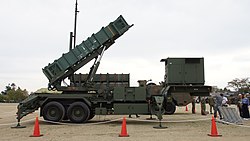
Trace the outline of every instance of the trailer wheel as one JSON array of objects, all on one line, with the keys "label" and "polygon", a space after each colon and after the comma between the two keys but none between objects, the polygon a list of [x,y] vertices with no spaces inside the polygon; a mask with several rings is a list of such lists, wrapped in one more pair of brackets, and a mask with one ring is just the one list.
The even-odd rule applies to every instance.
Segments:
[{"label": "trailer wheel", "polygon": [[54,101],[47,103],[43,108],[42,112],[43,116],[43,117],[45,120],[58,122],[58,121],[62,120],[65,114],[65,109],[61,103]]},{"label": "trailer wheel", "polygon": [[75,123],[79,123],[86,122],[89,118],[90,114],[90,110],[88,106],[85,103],[81,102],[76,102],[72,103],[69,107],[67,111],[67,115],[70,120],[71,121]]},{"label": "trailer wheel", "polygon": [[172,102],[168,102],[164,105],[165,111],[165,113],[169,115],[174,114],[176,110],[176,105]]}]

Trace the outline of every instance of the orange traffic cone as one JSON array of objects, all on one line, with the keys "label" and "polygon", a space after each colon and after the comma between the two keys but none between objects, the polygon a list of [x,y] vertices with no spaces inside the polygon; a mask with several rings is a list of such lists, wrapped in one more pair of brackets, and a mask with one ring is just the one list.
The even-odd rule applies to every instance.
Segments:
[{"label": "orange traffic cone", "polygon": [[188,108],[187,105],[185,111],[188,111]]},{"label": "orange traffic cone", "polygon": [[34,128],[33,136],[32,134],[30,137],[39,137],[44,135],[40,134],[39,124],[38,117],[36,117]]},{"label": "orange traffic cone", "polygon": [[127,118],[123,117],[122,127],[121,132],[119,135],[119,137],[129,137],[128,132],[127,134],[126,123],[126,119]]},{"label": "orange traffic cone", "polygon": [[214,137],[218,137],[223,136],[218,134],[215,120],[214,116],[212,116],[212,121],[211,130],[211,134],[208,134],[208,136]]}]

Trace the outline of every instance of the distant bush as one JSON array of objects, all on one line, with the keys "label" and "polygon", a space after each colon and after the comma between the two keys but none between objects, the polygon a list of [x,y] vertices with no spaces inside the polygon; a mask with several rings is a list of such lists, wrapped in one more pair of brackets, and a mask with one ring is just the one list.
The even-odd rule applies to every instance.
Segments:
[{"label": "distant bush", "polygon": [[7,87],[6,85],[6,90],[2,91],[0,95],[0,102],[9,102],[13,103],[13,102],[17,103],[15,102],[20,102],[26,98],[28,97],[28,92],[25,88],[23,91],[20,87],[16,88],[16,86],[13,82],[11,85],[10,83]]},{"label": "distant bush", "polygon": [[0,94],[0,102],[5,102],[5,98],[4,95]]}]

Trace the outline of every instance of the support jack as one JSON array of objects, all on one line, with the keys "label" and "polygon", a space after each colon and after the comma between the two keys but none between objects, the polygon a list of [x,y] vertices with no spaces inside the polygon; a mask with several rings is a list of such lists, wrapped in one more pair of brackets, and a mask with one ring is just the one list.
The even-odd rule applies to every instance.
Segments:
[{"label": "support jack", "polygon": [[152,128],[159,129],[165,129],[169,127],[164,126],[166,127],[162,126],[162,123],[160,119],[159,121],[159,126],[155,126]]},{"label": "support jack", "polygon": [[20,122],[18,122],[16,126],[12,126],[11,128],[26,128],[26,126],[24,126],[20,125]]},{"label": "support jack", "polygon": [[21,117],[20,119],[21,111],[20,106],[18,105],[17,118],[17,125],[15,126],[10,127],[13,128],[26,128],[26,126],[22,126],[20,123]]}]

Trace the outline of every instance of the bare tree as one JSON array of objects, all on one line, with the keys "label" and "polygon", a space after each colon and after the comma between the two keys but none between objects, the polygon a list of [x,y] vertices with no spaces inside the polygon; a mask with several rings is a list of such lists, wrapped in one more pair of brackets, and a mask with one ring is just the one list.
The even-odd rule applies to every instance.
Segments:
[{"label": "bare tree", "polygon": [[233,79],[232,81],[228,82],[228,86],[226,87],[232,88],[237,91],[243,93],[245,93],[250,92],[250,83],[249,78],[240,78],[242,79],[238,78]]}]

